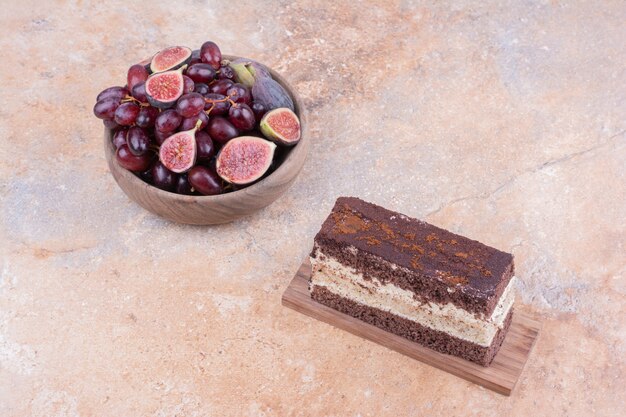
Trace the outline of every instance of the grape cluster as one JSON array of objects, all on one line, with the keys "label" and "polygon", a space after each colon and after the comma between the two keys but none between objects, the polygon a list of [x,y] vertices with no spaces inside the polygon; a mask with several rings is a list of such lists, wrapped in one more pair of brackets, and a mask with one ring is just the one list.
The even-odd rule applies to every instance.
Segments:
[{"label": "grape cluster", "polygon": [[[244,85],[236,82],[234,71],[223,62],[219,47],[213,42],[204,42],[200,49],[194,50],[183,72],[183,93],[171,108],[165,109],[152,106],[146,92],[146,82],[151,75],[150,60],[132,66],[128,69],[126,86],[109,87],[98,94],[93,111],[95,116],[103,120],[106,127],[112,130],[112,142],[116,150],[116,159],[121,166],[136,173],[143,180],[161,189],[182,194],[195,194],[212,195],[235,190],[235,186],[224,182],[215,172],[215,158],[220,148],[233,138],[245,134],[249,136],[262,136],[259,130],[259,122],[267,110],[262,103],[254,101],[250,89]],[[159,148],[167,138],[179,132],[194,130],[197,152],[195,164],[188,172],[177,174],[166,168],[158,157]]]}]

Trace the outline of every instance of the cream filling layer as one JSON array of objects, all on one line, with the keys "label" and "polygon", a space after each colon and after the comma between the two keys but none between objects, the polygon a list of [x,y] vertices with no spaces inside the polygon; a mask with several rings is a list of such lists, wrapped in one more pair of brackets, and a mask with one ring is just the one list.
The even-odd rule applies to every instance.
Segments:
[{"label": "cream filling layer", "polygon": [[322,287],[337,295],[367,306],[373,307],[396,315],[415,322],[421,325],[485,347],[490,346],[498,330],[502,328],[505,320],[514,302],[514,276],[510,281],[503,293],[492,315],[487,319],[482,319],[471,313],[450,303],[442,304],[431,302],[421,302],[413,298],[414,293],[403,289],[391,284],[382,284],[380,280],[374,277],[370,280],[365,280],[362,274],[342,264],[336,259],[323,253],[317,248],[316,258],[311,258],[312,267],[311,286],[317,286]]}]

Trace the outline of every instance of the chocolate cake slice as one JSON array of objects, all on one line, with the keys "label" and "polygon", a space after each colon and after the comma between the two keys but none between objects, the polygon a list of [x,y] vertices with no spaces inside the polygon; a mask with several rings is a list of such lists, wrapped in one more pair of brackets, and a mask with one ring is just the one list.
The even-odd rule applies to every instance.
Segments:
[{"label": "chocolate cake slice", "polygon": [[491,363],[504,339],[512,318],[514,295],[513,256],[478,242],[356,198],[341,197],[337,201],[331,213],[316,236],[311,256],[312,270],[309,287],[312,299],[344,313],[443,353],[455,355],[485,366]]}]

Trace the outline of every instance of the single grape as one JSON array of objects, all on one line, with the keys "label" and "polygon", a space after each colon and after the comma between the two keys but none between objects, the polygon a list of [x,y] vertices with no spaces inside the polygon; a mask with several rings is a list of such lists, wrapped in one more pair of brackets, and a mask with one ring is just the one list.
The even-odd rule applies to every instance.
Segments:
[{"label": "single grape", "polygon": [[127,128],[120,128],[120,129],[115,131],[115,132],[112,136],[112,142],[115,148],[117,149],[121,146],[127,143],[126,138],[126,137],[128,130]]},{"label": "single grape", "polygon": [[93,112],[96,117],[105,120],[110,120],[114,119],[117,108],[121,105],[118,99],[111,98],[107,98],[97,102],[93,108]]},{"label": "single grape", "polygon": [[152,166],[149,166],[146,170],[139,172],[138,175],[143,181],[149,184],[152,184],[153,179],[152,178]]},{"label": "single grape", "polygon": [[139,156],[144,155],[148,151],[151,144],[151,141],[146,131],[139,127],[133,125],[128,131],[126,136],[127,142],[129,149],[134,155]]},{"label": "single grape", "polygon": [[250,107],[252,110],[255,116],[256,122],[258,123],[265,114],[268,111],[263,103],[253,101]]},{"label": "single grape", "polygon": [[218,78],[223,79],[233,79],[235,74],[233,69],[226,65],[224,65],[220,67],[218,75]]},{"label": "single grape", "polygon": [[160,162],[156,162],[153,166],[151,170],[152,180],[152,184],[161,189],[168,191],[173,191],[176,186],[178,182],[178,176],[173,172],[169,170]]},{"label": "single grape", "polygon": [[191,92],[193,92],[195,88],[195,84],[193,80],[187,76],[185,75],[183,75],[184,86],[183,87],[183,94]]},{"label": "single grape", "polygon": [[123,126],[128,126],[133,125],[140,111],[140,108],[137,104],[130,102],[120,104],[115,111],[115,122]]},{"label": "single grape", "polygon": [[231,139],[239,135],[239,131],[226,119],[223,117],[216,116],[218,117],[211,117],[208,125],[206,129],[212,139],[222,145],[226,143]]},{"label": "single grape", "polygon": [[156,141],[159,146],[170,136],[175,133],[173,132],[162,132],[155,128],[154,132],[154,136]]},{"label": "single grape", "polygon": [[224,95],[226,95],[228,89],[234,84],[232,80],[228,79],[219,79],[213,83],[209,86],[210,92],[213,93]]},{"label": "single grape", "polygon": [[237,103],[229,108],[229,114],[228,119],[235,127],[241,131],[248,131],[254,128],[256,121],[254,113],[248,105],[244,103]]},{"label": "single grape", "polygon": [[197,131],[195,135],[196,142],[197,148],[197,156],[198,160],[203,161],[209,161],[215,154],[215,145],[213,141],[208,133],[204,131]]},{"label": "single grape", "polygon": [[155,125],[155,121],[159,114],[159,110],[157,108],[150,106],[142,106],[140,111],[135,121],[136,125],[142,128],[151,128]]},{"label": "single grape", "polygon": [[220,194],[222,191],[221,181],[217,174],[204,166],[199,165],[192,168],[189,172],[188,179],[193,188],[204,195],[213,195]]},{"label": "single grape", "polygon": [[236,83],[227,89],[226,95],[230,97],[233,101],[243,103],[250,104],[252,100],[251,94],[249,89],[245,85],[238,83]]},{"label": "single grape", "polygon": [[190,78],[196,83],[203,83],[208,84],[215,78],[216,72],[209,64],[201,63],[199,64],[195,64],[188,67],[186,71],[186,75]]},{"label": "single grape", "polygon": [[194,93],[188,93],[180,97],[177,102],[176,107],[176,112],[183,117],[187,117],[186,118],[194,116],[201,112],[204,108],[205,102],[204,98],[201,94],[193,92]]},{"label": "single grape", "polygon": [[188,65],[193,65],[197,63],[202,63],[202,61],[200,57],[200,49],[195,49],[197,50],[193,50],[192,53],[190,61]]},{"label": "single grape", "polygon": [[194,189],[193,188],[189,182],[187,173],[179,175],[175,190],[176,193],[186,195],[190,195],[194,193]]},{"label": "single grape", "polygon": [[148,79],[149,74],[144,65],[136,64],[130,67],[127,74],[127,85],[129,90],[132,91],[133,87],[140,82],[144,82]]},{"label": "single grape", "polygon": [[197,130],[202,130],[208,125],[209,119],[205,112],[201,111],[201,112],[194,116],[187,118],[183,119],[179,129],[181,131],[186,131],[191,129],[195,127],[198,120],[201,120],[201,123]]},{"label": "single grape", "polygon": [[117,100],[118,102],[129,94],[129,90],[127,88],[118,86],[113,86],[115,87],[110,87],[104,90],[98,94],[96,101],[101,101],[105,99],[112,98]]},{"label": "single grape", "polygon": [[205,96],[205,104],[204,109],[207,110],[211,109],[209,116],[220,115],[226,115],[231,105],[224,95],[210,93]]},{"label": "single grape", "polygon": [[197,83],[194,88],[194,92],[196,92],[204,96],[206,94],[210,92],[210,89],[208,85],[203,83]]},{"label": "single grape", "polygon": [[136,99],[143,103],[147,103],[148,101],[146,93],[145,84],[143,81],[138,83],[133,87],[132,92],[132,96]]},{"label": "single grape", "polygon": [[172,132],[176,130],[182,122],[182,116],[176,112],[178,111],[172,109],[168,109],[160,113],[156,119],[155,123],[155,127],[158,131],[165,132]]},{"label": "single grape", "polygon": [[126,143],[118,148],[116,154],[116,158],[118,162],[122,167],[131,171],[138,172],[145,171],[150,165],[153,159],[154,155],[152,152],[148,152],[141,156],[137,156],[132,153]]},{"label": "single grape", "polygon": [[221,52],[219,48],[215,43],[211,41],[207,41],[201,46],[200,53],[200,57],[203,62],[209,64],[215,70],[221,69],[220,68],[222,57]]},{"label": "single grape", "polygon": [[120,128],[121,126],[117,124],[114,120],[109,120],[107,119],[103,120],[104,127],[110,130],[116,130]]}]

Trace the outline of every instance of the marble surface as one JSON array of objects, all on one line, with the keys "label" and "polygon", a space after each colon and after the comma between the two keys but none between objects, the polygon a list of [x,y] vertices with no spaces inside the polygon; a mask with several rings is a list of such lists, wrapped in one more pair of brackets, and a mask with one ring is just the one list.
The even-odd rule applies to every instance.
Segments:
[{"label": "marble surface", "polygon": [[[626,4],[622,1],[586,2],[547,1],[485,2],[387,2],[49,1],[3,2],[0,73],[4,105],[0,113],[0,416],[504,416],[618,416],[625,409],[626,349],[626,46]],[[507,398],[282,307],[279,298],[310,247],[313,237],[338,195],[358,196],[514,253],[519,276],[517,308],[540,314],[545,319],[542,333],[514,395]],[[226,52],[257,58],[282,72],[300,92],[309,111],[313,149],[301,175],[288,193],[258,215],[220,227],[191,227],[168,223],[136,206],[120,191],[107,169],[102,149],[102,126],[91,114],[96,94],[106,86],[122,83],[128,66],[167,45],[180,44],[196,47],[211,38]]]}]

